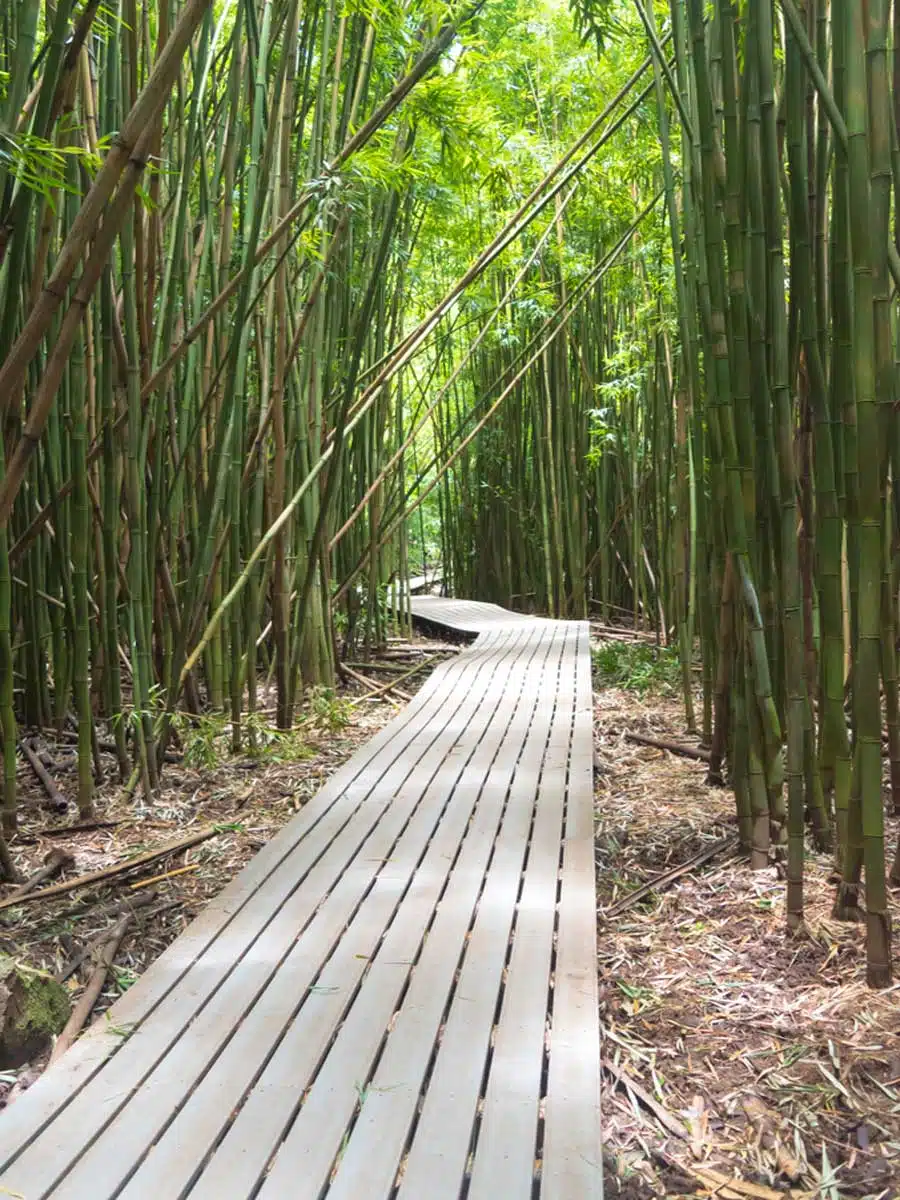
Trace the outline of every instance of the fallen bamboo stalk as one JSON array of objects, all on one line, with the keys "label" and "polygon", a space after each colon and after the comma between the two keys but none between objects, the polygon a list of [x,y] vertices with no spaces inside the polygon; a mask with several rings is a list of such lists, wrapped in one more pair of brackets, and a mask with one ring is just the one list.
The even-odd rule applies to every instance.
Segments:
[{"label": "fallen bamboo stalk", "polygon": [[220,831],[215,827],[208,827],[187,837],[99,870],[30,894],[19,899],[8,898],[0,902],[0,911],[16,904],[51,898],[84,887],[107,880],[149,864],[167,856],[190,848],[216,835]]},{"label": "fallen bamboo stalk", "polygon": [[120,820],[92,820],[58,827],[45,828],[37,831],[37,835],[43,837],[61,837],[79,833],[118,827],[124,822]]},{"label": "fallen bamboo stalk", "polygon": [[636,636],[624,632],[612,631],[598,631],[592,628],[591,635],[596,643],[602,646],[612,643],[618,643],[635,646],[646,645],[656,649],[656,642],[644,637]]},{"label": "fallen bamboo stalk", "polygon": [[123,915],[127,912],[134,912],[150,904],[159,899],[158,894],[152,890],[139,896],[130,894],[120,898],[100,905],[84,903],[90,899],[84,896],[62,914],[62,919],[80,920],[89,913],[92,920],[109,917],[118,917]]},{"label": "fallen bamboo stalk", "polygon": [[[124,915],[125,912],[134,911],[153,903],[159,896],[154,892],[149,892],[144,895],[137,897],[129,895],[96,907],[91,906],[90,911],[92,919],[103,917]],[[80,916],[84,914],[86,908],[82,905],[66,914],[72,916]]]},{"label": "fallen bamboo stalk", "polygon": [[607,637],[621,639],[648,644],[654,646],[658,645],[656,636],[650,633],[633,630],[621,627],[603,625],[591,620],[590,629],[592,634],[602,639]]},{"label": "fallen bamboo stalk", "polygon": [[686,1126],[678,1120],[666,1109],[644,1088],[625,1071],[604,1057],[602,1061],[602,1068],[606,1071],[622,1086],[632,1093],[637,1100],[656,1116],[665,1129],[685,1142],[689,1142],[691,1136]]},{"label": "fallen bamboo stalk", "polygon": [[388,644],[379,651],[381,658],[422,656],[423,654],[436,653],[443,653],[455,656],[461,652],[461,646],[439,639],[427,639],[423,638],[413,643],[402,638],[395,642],[389,638]]},{"label": "fallen bamboo stalk", "polygon": [[364,662],[352,661],[348,661],[341,664],[345,668],[352,668],[357,670],[372,671],[378,671],[390,674],[404,674],[407,670],[407,664],[376,661]]},{"label": "fallen bamboo stalk", "polygon": [[197,870],[201,864],[195,862],[170,871],[164,872],[155,876],[137,882],[130,885],[132,891],[139,890],[157,883]]},{"label": "fallen bamboo stalk", "polygon": [[75,858],[67,851],[60,848],[55,848],[46,855],[43,866],[27,879],[23,884],[6,898],[10,901],[20,899],[34,891],[40,884],[67,869],[75,865]]},{"label": "fallen bamboo stalk", "polygon": [[437,655],[432,655],[427,659],[411,668],[387,685],[379,686],[376,691],[368,695],[354,699],[352,703],[356,704],[372,697],[389,688],[393,688],[398,694],[405,695],[395,688],[397,683],[401,683],[412,677],[433,663]]},{"label": "fallen bamboo stalk", "polygon": [[[58,730],[53,728],[45,728],[42,732],[47,738],[77,744],[78,736],[77,730],[67,729]],[[97,738],[95,742],[95,749],[104,753],[117,754],[116,742]],[[176,752],[168,751],[163,756],[163,762],[168,763],[179,763],[183,761],[183,755]],[[74,752],[76,746],[72,745],[65,748],[70,752]]]},{"label": "fallen bamboo stalk", "polygon": [[366,700],[381,696],[389,703],[393,704],[395,708],[400,709],[399,701],[389,694],[392,690],[390,686],[382,687],[375,685],[374,681],[341,664],[341,668],[347,676],[362,686],[368,689],[363,696],[354,697],[349,701],[351,705],[357,705]]},{"label": "fallen bamboo stalk", "polygon": [[710,1194],[722,1200],[740,1200],[745,1197],[755,1200],[784,1200],[785,1193],[732,1176],[728,1176],[707,1166],[697,1166],[691,1163],[682,1161],[670,1154],[661,1147],[657,1147],[652,1150],[653,1155],[667,1166],[699,1181]]},{"label": "fallen bamboo stalk", "polygon": [[681,1164],[682,1169],[692,1174],[716,1195],[726,1198],[732,1195],[753,1198],[753,1200],[783,1200],[784,1193],[733,1176],[729,1176],[707,1167],[698,1167],[691,1164]]},{"label": "fallen bamboo stalk", "polygon": [[50,802],[46,807],[52,808],[55,812],[63,813],[68,810],[68,801],[57,788],[53,780],[28,741],[24,740],[20,742],[20,748],[29,765],[43,788]]},{"label": "fallen bamboo stalk", "polygon": [[710,763],[710,752],[699,748],[655,738],[650,737],[636,733],[625,732],[625,740],[636,744],[670,752],[690,759],[706,763]]},{"label": "fallen bamboo stalk", "polygon": [[114,927],[102,948],[98,962],[82,995],[72,1012],[64,1028],[55,1042],[49,1061],[52,1065],[72,1044],[84,1027],[100,995],[110,969],[132,918],[132,912],[123,915]]},{"label": "fallen bamboo stalk", "polygon": [[[158,898],[154,892],[149,893],[111,905],[106,905],[92,913],[92,917],[134,915],[138,910],[152,905]],[[92,938],[57,971],[54,977],[60,983],[65,982],[97,948],[98,943],[104,943],[109,929],[104,929],[101,933]]]},{"label": "fallen bamboo stalk", "polygon": [[55,973],[54,977],[57,982],[62,983],[72,976],[75,972],[90,955],[97,939],[93,939],[86,944]]},{"label": "fallen bamboo stalk", "polygon": [[381,685],[344,664],[342,664],[348,675],[363,686],[371,689],[366,695],[354,698],[353,703],[359,703],[365,700],[392,693],[406,702],[411,701],[411,696],[397,686],[407,676],[402,676],[397,680],[392,680],[385,684]]},{"label": "fallen bamboo stalk", "polygon": [[659,875],[639,887],[613,906],[602,915],[608,920],[624,912],[650,893],[663,891],[682,876],[711,859],[721,852],[730,848],[736,851],[738,847],[737,839],[730,835],[694,855],[687,861]]},{"label": "fallen bamboo stalk", "polygon": [[[45,737],[49,740],[65,741],[71,743],[77,743],[78,737],[77,730],[49,728],[43,728],[41,731]],[[97,743],[100,750],[106,752],[115,753],[116,749],[115,742],[101,739]]]}]

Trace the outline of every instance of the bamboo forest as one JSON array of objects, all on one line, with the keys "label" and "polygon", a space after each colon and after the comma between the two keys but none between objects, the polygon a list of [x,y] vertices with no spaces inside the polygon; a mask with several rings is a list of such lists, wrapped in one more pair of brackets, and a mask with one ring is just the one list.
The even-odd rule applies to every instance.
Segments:
[{"label": "bamboo forest", "polygon": [[[586,630],[592,685],[596,898],[604,1122],[612,1109],[663,1122],[662,1189],[621,1195],[900,1196],[900,1082],[891,926],[900,893],[900,0],[0,0],[0,982],[13,959],[64,981],[85,1007],[60,1035],[51,1062],[369,738],[377,749],[421,686],[519,629],[545,630],[528,662],[555,661],[552,629]],[[747,988],[765,959],[771,1005],[851,990],[861,1038],[877,1043],[879,1103],[894,1113],[862,1126],[840,1019],[806,1040],[822,1050],[817,1133],[796,1135],[746,1113],[758,1133],[756,1174],[699,1160],[697,1144],[719,1127],[688,1086],[670,1115],[650,1016],[680,973],[626,942],[668,927],[665,964],[687,954],[704,925],[723,921],[716,946],[742,946]],[[573,739],[578,737],[581,669],[566,684],[568,641],[550,699],[521,692],[552,723],[573,688]],[[543,1156],[546,1196],[594,1195],[554,1189],[553,1049],[536,1158]],[[567,1012],[560,965],[569,946],[562,833],[553,1020]],[[708,983],[721,1008],[744,987],[699,949],[689,977]],[[361,1124],[353,1117],[323,1189],[308,1195],[377,1196],[341,1183]],[[636,1140],[604,1145],[608,1193]],[[20,1187],[27,1196],[83,1195],[57,1181]],[[543,818],[533,816],[517,923]],[[481,1196],[478,1154],[458,1195]],[[568,751],[568,788],[583,759]]]}]

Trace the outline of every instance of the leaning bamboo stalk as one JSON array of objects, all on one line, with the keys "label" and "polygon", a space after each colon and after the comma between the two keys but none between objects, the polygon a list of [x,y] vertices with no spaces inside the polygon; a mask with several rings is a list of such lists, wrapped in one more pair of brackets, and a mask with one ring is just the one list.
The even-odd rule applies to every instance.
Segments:
[{"label": "leaning bamboo stalk", "polygon": [[[23,482],[30,458],[39,443],[92,293],[101,276],[111,249],[133,200],[150,144],[150,134],[145,132],[134,146],[126,175],[113,200],[107,207],[105,220],[93,243],[70,305],[65,314],[55,343],[29,410],[28,418],[11,457],[5,477],[0,485],[0,524],[7,523],[16,496]],[[8,364],[16,361],[13,352],[0,369],[0,382],[6,373]],[[55,295],[47,286],[44,295]],[[47,325],[52,317],[51,311],[47,317]],[[39,341],[43,328],[37,335]]]},{"label": "leaning bamboo stalk", "polygon": [[[304,498],[314,482],[334,453],[335,444],[332,440],[324,449],[285,508],[271,524],[249,556],[243,571],[210,619],[200,639],[187,659],[181,674],[182,682],[197,663],[207,644],[216,631],[222,619],[240,595],[249,579],[253,568],[272,540],[287,523]],[[635,228],[655,206],[660,197],[658,195],[644,210],[628,232],[608,258],[609,263],[623,249]],[[490,410],[489,415],[466,439],[465,445],[469,444],[486,421],[497,409],[512,389],[515,382],[511,383]],[[357,408],[355,415],[344,423],[344,437],[361,422],[368,409]],[[608,260],[604,260],[589,278],[599,274]],[[544,346],[529,361],[528,367],[542,354]],[[552,336],[551,341],[563,326],[561,324]],[[587,289],[583,287],[580,294],[585,296]],[[339,589],[335,599],[339,599],[342,593]],[[387,539],[387,533],[381,543]]]},{"label": "leaning bamboo stalk", "polygon": [[[414,423],[406,437],[388,461],[381,469],[352,513],[333,536],[328,546],[331,552],[363,513],[377,490],[401,460],[420,432],[424,429],[436,410],[462,373],[492,327],[503,313],[505,306],[543,248],[554,229],[555,218],[548,225],[494,309],[455,367],[447,382],[440,387],[434,399]],[[562,202],[564,209],[575,194],[574,185]]]},{"label": "leaning bamboo stalk", "polygon": [[[280,219],[271,232],[257,247],[250,263],[245,264],[229,281],[202,316],[195,322],[143,386],[142,397],[150,395],[163,381],[195,341],[243,284],[249,271],[255,268],[283,239],[286,233],[306,211],[316,192],[315,185],[308,185],[291,207]],[[415,86],[434,66],[452,41],[460,24],[480,9],[485,0],[481,1],[459,21],[446,27],[422,54],[412,69],[398,82],[361,129],[349,139],[327,169],[329,174],[336,174],[372,137],[385,123]]]},{"label": "leaning bamboo stalk", "polygon": [[108,206],[121,177],[130,164],[139,176],[143,169],[142,155],[137,152],[141,143],[148,147],[147,131],[163,108],[181,64],[181,59],[211,0],[186,0],[176,25],[154,66],[150,76],[118,133],[73,222],[58,255],[54,269],[15,343],[0,368],[0,410],[16,391],[27,367],[34,357],[55,313],[65,298],[66,290],[75,273],[88,243],[94,237],[102,217],[107,254],[117,231],[106,226],[112,220],[122,221],[130,203],[120,206],[114,215]]},{"label": "leaning bamboo stalk", "polygon": [[[390,537],[404,518],[411,515],[445,474],[447,469],[463,453],[506,398],[526,374],[529,368],[541,359],[547,349],[591,288],[597,284],[614,264],[639,227],[663,196],[661,191],[645,208],[632,223],[615,246],[579,284],[542,324],[535,335],[496,380],[480,390],[485,397],[515,369],[514,374],[499,399],[480,420],[474,430],[460,443],[456,452],[447,460],[427,491],[420,493],[419,498],[398,521],[393,523],[385,537]],[[443,460],[438,454],[424,467],[417,471],[417,484],[421,484],[428,473]],[[454,438],[462,438],[463,422],[457,428]],[[555,325],[555,332],[544,339],[546,330],[553,330]],[[528,352],[535,346],[539,347],[529,359]],[[350,578],[358,574],[359,566]]]},{"label": "leaning bamboo stalk", "polygon": [[[506,223],[503,229],[421,325],[391,352],[377,377],[361,396],[353,413],[353,419],[367,412],[388,380],[405,365],[458,295],[477,278],[506,247],[519,236],[570,179],[575,177],[646,98],[653,86],[649,84],[603,135],[561,178],[550,192],[540,197],[626,96],[650,64],[649,58],[631,77],[584,133],[554,165]],[[149,398],[243,284],[251,263],[236,273],[203,314],[183,336],[180,342],[141,387],[141,400]],[[311,194],[304,193],[256,249],[252,262],[253,268],[281,241],[288,230],[305,211]],[[413,76],[417,82],[436,59],[432,47],[378,109],[379,128],[410,90],[408,82]],[[44,509],[11,549],[14,562],[49,518],[50,512]],[[361,145],[357,136],[344,147],[336,162],[342,165]],[[88,453],[90,462],[102,451],[98,444]],[[117,419],[116,430],[125,424],[124,414]],[[3,491],[0,487],[0,506],[3,502]],[[367,125],[373,126],[374,116]]]},{"label": "leaning bamboo stalk", "polygon": [[[615,261],[627,244],[640,224],[656,206],[662,195],[660,192],[641,213],[616,246],[586,278],[569,299],[568,308],[556,326],[449,457],[444,461],[429,484],[421,487],[415,501],[404,509],[381,535],[378,546],[384,545],[397,528],[419,507],[447,472],[490,421],[530,368],[541,359],[546,350],[565,329],[577,308],[588,297],[591,287]],[[336,594],[336,600],[342,596],[360,568],[361,564],[342,583]]]}]

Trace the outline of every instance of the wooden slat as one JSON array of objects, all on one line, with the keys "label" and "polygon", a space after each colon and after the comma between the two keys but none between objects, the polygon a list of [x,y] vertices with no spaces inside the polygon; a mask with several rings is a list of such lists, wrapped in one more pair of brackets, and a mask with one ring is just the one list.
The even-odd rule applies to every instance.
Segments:
[{"label": "wooden slat", "polygon": [[[435,789],[449,801],[442,839],[433,844],[415,876],[414,883],[372,964],[356,1001],[302,1107],[259,1194],[261,1200],[281,1200],[301,1178],[305,1194],[315,1198],[326,1182],[373,1062],[421,944],[421,940],[445,884],[459,843],[496,750],[498,736],[506,730],[522,680],[518,678],[514,687],[498,689],[498,695],[483,706],[481,721],[473,722],[467,748],[470,756],[467,773],[448,761],[435,783]],[[509,670],[513,677],[521,672],[521,661]]]},{"label": "wooden slat", "polygon": [[[169,1128],[124,1195],[152,1195],[153,1181],[186,1183],[222,1134],[232,1110],[238,1106],[271,1054],[285,1054],[290,1063],[290,1087],[283,1096],[286,1122],[355,990],[365,967],[419,861],[441,815],[444,800],[439,790],[429,786],[429,776],[450,756],[460,734],[451,732],[451,736],[435,743],[428,756],[392,800],[389,821],[382,822],[377,843],[367,844],[361,853],[358,873],[366,886],[375,885],[351,921],[346,903],[333,903],[346,888],[353,872],[343,872],[335,892],[329,896],[266,990]],[[247,1189],[253,1185],[252,1162],[257,1159],[260,1174],[268,1156],[263,1148],[265,1125],[274,1128],[275,1146],[281,1130],[265,1072],[258,1085],[266,1101],[254,1120],[237,1122],[229,1144],[242,1146],[233,1163],[225,1146],[218,1152],[215,1174],[234,1185],[235,1171],[245,1172]],[[481,689],[470,687],[458,719],[470,730],[476,707],[491,709],[493,689],[502,685],[506,660],[515,658],[518,646],[504,643],[492,674]],[[303,1025],[303,1041],[300,1062],[293,1046],[285,1052],[278,1046],[288,1026],[296,1019]],[[344,970],[339,983],[332,972],[327,983],[315,978],[317,969],[338,951]],[[311,995],[323,996],[327,1003],[313,1005],[319,1023],[307,1021],[302,1002]],[[184,1092],[189,1088],[183,1053],[176,1060]],[[146,1131],[147,1115],[142,1111],[136,1115],[137,1127]],[[344,944],[354,946],[353,956],[348,960]],[[255,1151],[248,1155],[245,1141],[251,1140]],[[198,1191],[210,1191],[204,1176]],[[162,1109],[156,1119],[171,1115]]]},{"label": "wooden slat", "polygon": [[530,829],[536,800],[536,786],[550,735],[553,691],[556,687],[559,653],[542,680],[540,717],[525,744],[512,781],[504,823],[478,911],[415,1136],[402,1175],[399,1192],[400,1200],[415,1200],[424,1194],[435,1200],[449,1200],[458,1195],[459,1181],[464,1173],[478,1105]]},{"label": "wooden slat", "polygon": [[0,1145],[0,1172],[57,1112],[63,1104],[122,1046],[122,1031],[133,1029],[180,983],[189,969],[223,932],[259,888],[263,887],[341,797],[348,793],[366,771],[387,770],[447,699],[441,692],[454,665],[464,661],[466,671],[475,669],[485,648],[481,646],[467,656],[439,666],[400,718],[388,725],[332,777],[328,783],[219,895],[115,1006],[115,1022],[98,1023],[4,1115]]},{"label": "wooden slat", "polygon": [[417,616],[478,637],[475,645],[434,672],[408,708],[345,765],[86,1037],[0,1118],[0,1189],[38,1200],[283,1200],[390,1200],[453,1200],[465,1191],[472,1200],[495,1194],[523,1200],[597,1200],[601,1195],[590,677],[587,625],[531,619],[490,606],[426,596],[412,600]]},{"label": "wooden slat", "polygon": [[440,597],[423,596],[411,598],[411,610],[414,617],[464,633],[487,633],[525,624],[533,629],[549,623],[543,618],[534,618],[506,610],[492,604],[450,600]]},{"label": "wooden slat", "polygon": [[575,723],[569,779],[556,956],[543,1148],[541,1200],[603,1200],[603,1176],[600,1131],[600,1048],[597,1025],[598,1002],[596,960],[596,891],[594,870],[592,744],[593,720],[588,626],[579,629]]},{"label": "wooden slat", "polygon": [[[182,1030],[200,1009],[228,980],[232,980],[224,1001],[231,1002],[234,988],[249,999],[265,983],[265,974],[284,952],[284,939],[293,936],[311,914],[330,881],[356,851],[391,797],[385,794],[377,805],[363,807],[361,822],[348,821],[373,787],[364,772],[329,808],[292,855],[283,861],[262,890],[255,890],[227,928],[227,938],[212,945],[178,989],[169,993],[106,1066],[96,1089],[81,1089],[33,1149],[26,1151],[7,1175],[0,1177],[5,1186],[14,1186],[17,1178],[28,1180],[32,1188],[49,1187],[71,1164],[75,1156],[94,1139],[166,1052],[174,1047]],[[428,721],[440,718],[440,697],[433,713],[429,708],[422,722],[416,724],[404,748],[411,769],[436,736]],[[466,664],[457,702],[466,705],[466,692],[481,670],[488,685],[493,677],[491,652]],[[221,1006],[212,1009],[212,1019],[190,1029],[191,1044],[210,1049],[225,1035],[215,1025]],[[445,699],[443,708],[451,714],[444,727],[451,741],[465,733],[468,705],[460,718]],[[110,1018],[121,1029],[122,1015],[118,1005]],[[401,783],[403,776],[396,759],[391,765]],[[292,896],[296,904],[284,911]]]},{"label": "wooden slat", "polygon": [[575,637],[569,637],[556,689],[551,735],[537,786],[538,794],[533,831],[516,914],[516,923],[501,1009],[495,1035],[469,1194],[472,1200],[486,1200],[504,1192],[511,1196],[529,1196],[532,1188],[545,1035],[567,764],[570,744],[574,693]]},{"label": "wooden slat", "polygon": [[[536,653],[529,668],[516,711],[494,761],[479,802],[478,819],[468,833],[463,854],[440,905],[422,957],[416,967],[412,981],[340,1163],[328,1200],[353,1200],[362,1195],[388,1195],[399,1166],[461,954],[472,951],[467,934],[491,854],[502,856],[504,835],[524,848],[530,822],[526,805],[503,811],[525,738],[546,741],[545,719],[540,706],[542,674],[549,668],[555,672],[562,639],[549,637],[535,641]],[[500,818],[504,821],[497,839]]]}]

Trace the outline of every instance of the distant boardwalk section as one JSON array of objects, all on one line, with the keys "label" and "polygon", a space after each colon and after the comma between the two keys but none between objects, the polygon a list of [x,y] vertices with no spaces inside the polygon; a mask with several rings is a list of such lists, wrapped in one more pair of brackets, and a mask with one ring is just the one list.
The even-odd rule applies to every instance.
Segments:
[{"label": "distant boardwalk section", "polygon": [[592,711],[588,625],[527,618],[493,606],[426,596],[412,598],[413,613],[431,624],[478,635],[473,645],[437,669],[407,708],[349,761],[85,1037],[0,1117],[0,1193],[32,1200],[251,1200],[599,1200],[602,1195],[592,781]]}]

